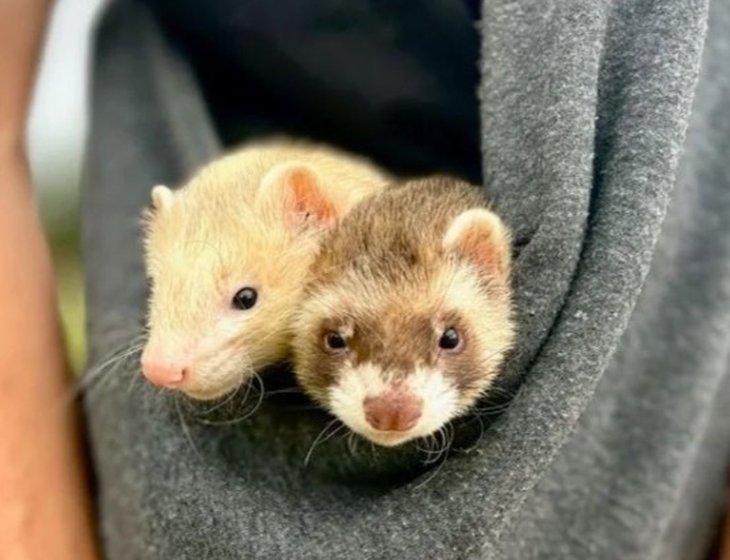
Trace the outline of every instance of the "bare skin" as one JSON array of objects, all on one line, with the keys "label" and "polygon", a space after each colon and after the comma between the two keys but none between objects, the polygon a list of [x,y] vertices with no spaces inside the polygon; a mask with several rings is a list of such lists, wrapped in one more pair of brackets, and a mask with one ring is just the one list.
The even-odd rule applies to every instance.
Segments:
[{"label": "bare skin", "polygon": [[68,376],[57,314],[53,273],[48,249],[34,203],[25,147],[24,129],[39,49],[50,5],[47,0],[0,0],[0,171],[0,272],[0,308],[4,317],[0,329],[0,489],[0,556],[11,560],[45,558],[85,560],[97,557],[86,473],[76,410],[64,403],[70,381]]}]

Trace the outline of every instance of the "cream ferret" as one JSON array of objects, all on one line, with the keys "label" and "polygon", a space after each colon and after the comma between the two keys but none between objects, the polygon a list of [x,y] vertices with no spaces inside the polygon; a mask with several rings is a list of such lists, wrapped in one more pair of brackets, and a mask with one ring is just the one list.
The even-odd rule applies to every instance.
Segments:
[{"label": "cream ferret", "polygon": [[515,327],[512,319],[510,273],[511,249],[508,230],[476,187],[451,178],[440,177],[409,181],[386,189],[383,193],[362,202],[325,236],[313,265],[304,303],[300,304],[294,324],[293,354],[296,377],[306,392],[353,431],[378,444],[389,447],[432,434],[454,418],[466,412],[489,388],[513,343]]},{"label": "cream ferret", "polygon": [[384,173],[364,159],[324,146],[286,140],[272,140],[252,144],[208,164],[178,191],[159,185],[152,189],[152,206],[145,216],[145,266],[151,285],[148,319],[149,336],[141,358],[143,374],[155,385],[179,390],[196,399],[213,399],[232,391],[263,367],[286,358],[290,350],[292,313],[301,303],[309,269],[324,232],[334,226],[357,202],[381,190],[387,179]]}]

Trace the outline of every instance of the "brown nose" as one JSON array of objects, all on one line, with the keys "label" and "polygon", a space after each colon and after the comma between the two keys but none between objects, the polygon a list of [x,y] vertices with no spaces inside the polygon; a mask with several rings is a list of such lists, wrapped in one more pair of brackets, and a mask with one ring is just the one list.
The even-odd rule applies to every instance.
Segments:
[{"label": "brown nose", "polygon": [[416,424],[422,413],[422,399],[404,390],[390,390],[375,396],[367,396],[363,402],[365,417],[368,423],[377,430],[390,431],[405,431],[410,429]]}]

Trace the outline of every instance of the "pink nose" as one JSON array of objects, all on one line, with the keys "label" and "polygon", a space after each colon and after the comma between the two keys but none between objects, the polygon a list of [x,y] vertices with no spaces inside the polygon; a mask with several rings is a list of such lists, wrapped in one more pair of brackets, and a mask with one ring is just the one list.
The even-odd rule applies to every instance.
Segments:
[{"label": "pink nose", "polygon": [[422,414],[422,399],[411,393],[400,389],[384,392],[379,395],[366,397],[363,402],[365,417],[368,423],[377,430],[392,431],[405,431],[411,429],[417,422]]},{"label": "pink nose", "polygon": [[143,355],[142,360],[142,371],[145,377],[153,384],[162,387],[174,387],[182,382],[186,374],[186,369],[184,365],[175,362],[151,358]]}]

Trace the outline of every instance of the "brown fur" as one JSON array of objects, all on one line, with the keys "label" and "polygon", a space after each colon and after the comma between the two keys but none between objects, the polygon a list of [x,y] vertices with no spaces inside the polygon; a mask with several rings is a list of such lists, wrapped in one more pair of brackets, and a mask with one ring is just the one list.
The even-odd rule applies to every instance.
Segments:
[{"label": "brown fur", "polygon": [[[437,369],[458,391],[458,412],[464,411],[488,387],[512,342],[514,328],[511,316],[509,272],[510,250],[507,231],[495,215],[484,212],[492,235],[478,235],[483,221],[457,229],[456,246],[449,245],[447,232],[468,210],[488,208],[487,201],[476,187],[451,178],[437,177],[398,184],[358,205],[323,241],[311,270],[307,299],[299,314],[294,345],[295,369],[304,389],[326,407],[330,407],[330,389],[339,382],[342,370],[372,363],[389,384],[406,380],[418,368]],[[444,329],[456,326],[464,343],[458,352],[449,353],[438,348],[438,340]],[[329,352],[322,343],[325,333],[333,330],[349,333],[347,352]]]}]

